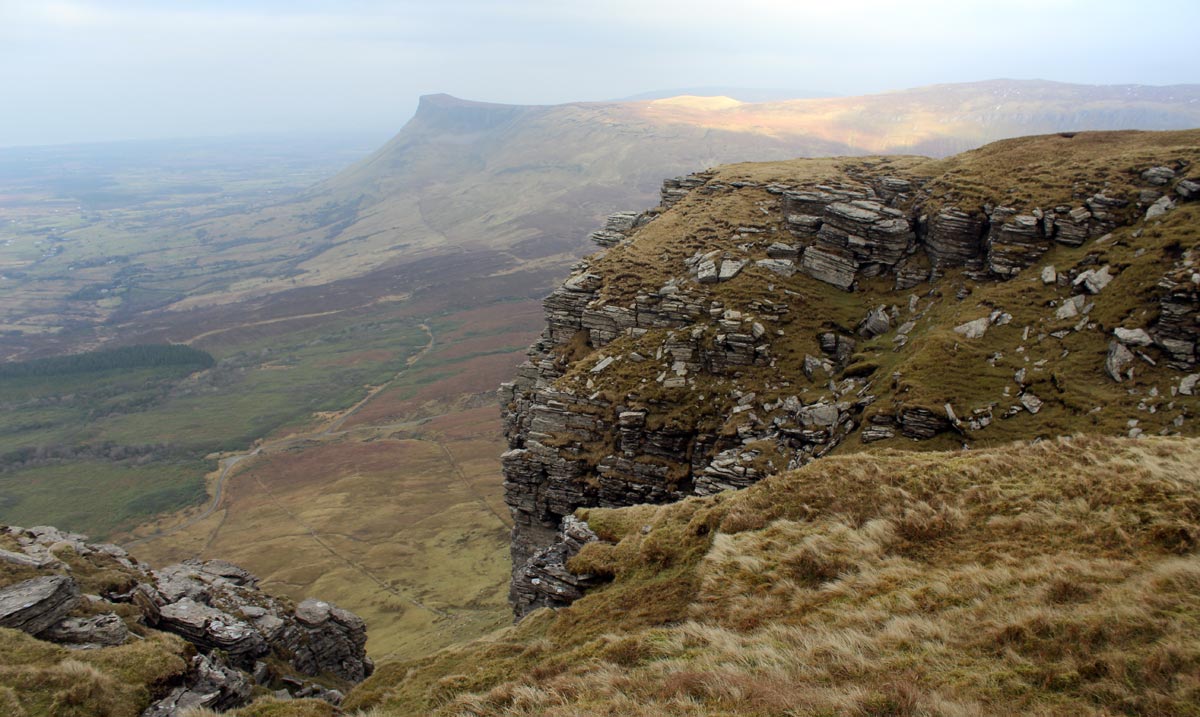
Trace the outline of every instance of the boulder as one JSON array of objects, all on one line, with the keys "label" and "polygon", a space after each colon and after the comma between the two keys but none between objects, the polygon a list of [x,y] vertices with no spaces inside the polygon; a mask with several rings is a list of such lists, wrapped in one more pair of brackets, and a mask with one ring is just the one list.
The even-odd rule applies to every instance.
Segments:
[{"label": "boulder", "polygon": [[1150,221],[1158,218],[1164,215],[1171,210],[1175,208],[1175,203],[1169,196],[1165,195],[1154,202],[1147,210],[1145,216],[1145,221]]},{"label": "boulder", "polygon": [[253,686],[247,674],[228,665],[217,655],[197,654],[191,661],[185,683],[172,689],[166,696],[152,704],[141,713],[141,717],[179,717],[203,709],[223,711],[246,705],[250,700]]},{"label": "boulder", "polygon": [[1153,341],[1152,337],[1143,329],[1128,329],[1117,327],[1113,332],[1116,339],[1121,343],[1128,346],[1136,346],[1143,347],[1151,345]]},{"label": "boulder", "polygon": [[60,563],[57,559],[49,556],[37,557],[24,553],[19,553],[6,550],[0,549],[0,561],[24,567],[28,567],[41,569]]},{"label": "boulder", "polygon": [[1114,381],[1121,382],[1125,377],[1126,368],[1135,360],[1134,354],[1124,345],[1116,340],[1110,342],[1105,364],[1105,371]]},{"label": "boulder", "polygon": [[42,639],[63,644],[99,646],[112,646],[124,644],[129,638],[129,631],[124,621],[113,612],[89,617],[67,618],[52,626],[39,635]]},{"label": "boulder", "polygon": [[743,260],[733,260],[727,259],[721,262],[718,277],[718,281],[727,281],[737,276],[743,269],[747,262]]},{"label": "boulder", "polygon": [[1055,318],[1059,320],[1065,320],[1074,318],[1080,315],[1084,308],[1086,303],[1086,297],[1083,295],[1075,295],[1065,300],[1057,309],[1055,313]]},{"label": "boulder", "polygon": [[37,635],[63,620],[78,603],[80,595],[78,587],[72,578],[60,575],[48,575],[34,578],[0,589],[0,627],[18,629],[33,635]]},{"label": "boulder", "polygon": [[804,272],[815,279],[828,283],[843,289],[850,289],[855,280],[855,275],[858,269],[858,263],[851,256],[839,251],[826,249],[818,246],[811,246],[806,249],[801,260],[801,267]]},{"label": "boulder", "polygon": [[864,428],[860,435],[862,443],[869,443],[894,438],[895,434],[894,430],[890,427],[873,425]]},{"label": "boulder", "polygon": [[798,414],[799,421],[806,427],[813,427],[826,428],[834,426],[839,422],[840,412],[836,405],[819,403],[803,407]]},{"label": "boulder", "polygon": [[1077,287],[1081,285],[1091,294],[1097,294],[1107,286],[1113,278],[1109,270],[1109,265],[1105,265],[1098,269],[1090,269],[1080,273],[1074,280],[1073,285]]},{"label": "boulder", "polygon": [[799,257],[799,250],[794,246],[779,242],[771,244],[767,249],[767,256],[773,259],[783,259],[794,260]]},{"label": "boulder", "polygon": [[870,338],[881,335],[889,331],[891,327],[891,323],[889,315],[885,306],[880,306],[870,312],[859,324],[857,330],[858,335],[864,338]]},{"label": "boulder", "polygon": [[1175,190],[1177,195],[1184,201],[1191,201],[1200,198],[1200,181],[1186,179],[1179,182],[1176,186]]},{"label": "boulder", "polygon": [[968,339],[977,339],[983,337],[991,323],[990,317],[984,317],[970,321],[955,327],[954,331],[962,335]]},{"label": "boulder", "polygon": [[1141,172],[1141,178],[1145,181],[1153,185],[1160,186],[1170,183],[1175,177],[1175,171],[1169,167],[1161,166],[1155,166]]},{"label": "boulder", "polygon": [[609,356],[601,358],[591,370],[591,373],[597,374],[602,372],[616,360],[615,357]]},{"label": "boulder", "polygon": [[791,259],[771,258],[770,259],[758,260],[755,263],[756,265],[781,276],[786,277],[790,277],[794,275],[797,270],[794,263]]}]

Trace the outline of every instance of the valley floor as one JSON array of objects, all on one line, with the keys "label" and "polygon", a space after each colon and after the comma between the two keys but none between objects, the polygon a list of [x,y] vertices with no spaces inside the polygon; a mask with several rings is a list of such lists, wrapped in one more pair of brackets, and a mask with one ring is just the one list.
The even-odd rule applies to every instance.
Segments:
[{"label": "valley floor", "polygon": [[486,633],[511,622],[507,599],[509,517],[503,498],[498,455],[505,449],[493,387],[521,360],[511,346],[528,338],[541,313],[533,302],[462,312],[424,326],[430,341],[391,382],[374,387],[362,401],[343,411],[325,415],[311,427],[266,438],[251,450],[222,459],[222,470],[211,476],[209,505],[162,518],[135,530],[126,544],[150,564],[161,565],[191,557],[227,559],[256,573],[267,591],[299,599],[315,595],[356,612],[369,623],[368,652],[378,661],[409,658]]}]

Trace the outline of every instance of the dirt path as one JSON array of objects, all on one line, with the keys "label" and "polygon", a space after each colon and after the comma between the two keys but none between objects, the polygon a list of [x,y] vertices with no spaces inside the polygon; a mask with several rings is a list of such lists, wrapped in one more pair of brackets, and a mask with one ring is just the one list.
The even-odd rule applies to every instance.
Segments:
[{"label": "dirt path", "polygon": [[202,512],[190,518],[180,525],[129,541],[123,544],[127,549],[149,541],[173,535],[192,526],[209,517],[216,511],[222,499],[225,482],[233,468],[244,460],[260,454],[261,448],[257,448],[253,452],[226,457],[219,460],[219,474],[215,481],[214,493],[211,501]]},{"label": "dirt path", "polygon": [[215,329],[198,334],[182,342],[183,344],[188,345],[205,338],[219,334],[239,329],[273,324],[308,318],[315,318],[340,313],[345,310],[340,309],[323,312],[288,316],[278,318],[240,324],[238,325]]},{"label": "dirt path", "polygon": [[451,452],[442,441],[436,439],[436,443],[450,464],[455,474],[479,503],[501,523],[505,528],[512,529],[512,524],[498,513],[486,499],[475,487],[468,478],[458,462],[454,457]]},{"label": "dirt path", "polygon": [[[436,346],[436,338],[429,326],[423,323],[418,326],[428,335],[428,342],[419,352],[408,358],[404,368],[387,381],[370,389],[366,397],[344,411],[320,428],[301,434],[292,434],[280,439],[262,444],[250,451],[219,459],[219,473],[215,481],[212,499],[203,511],[176,526],[125,542],[124,547],[128,548],[174,535],[195,525],[213,515],[218,509],[223,498],[225,486],[235,467],[249,459],[285,451],[303,442],[324,440],[345,434],[350,431],[338,431],[344,423],[381,392],[401,377],[410,368],[427,355]],[[211,543],[220,526],[217,526],[206,542],[206,546]]]},{"label": "dirt path", "polygon": [[371,389],[365,397],[355,405],[343,412],[333,420],[322,430],[318,432],[316,436],[327,436],[340,429],[343,424],[380,393],[401,377],[405,372],[428,354],[436,345],[435,336],[427,324],[423,323],[418,326],[425,332],[428,338],[427,344],[417,353],[407,359],[405,368],[385,383]]},{"label": "dirt path", "polygon": [[320,312],[285,316],[276,318],[244,323],[215,329],[203,332],[183,341],[184,345],[191,345],[195,342],[212,336],[240,329],[268,325],[309,318],[316,318],[343,313],[384,303],[407,300],[410,294],[381,296],[367,303],[351,307]]},{"label": "dirt path", "polygon": [[382,590],[418,608],[429,612],[443,618],[454,619],[450,613],[425,604],[413,597],[405,594],[386,581],[374,574],[371,570],[340,553],[322,537],[314,528],[310,526],[281,502],[267,484],[255,476],[255,481],[270,498],[272,502],[282,511],[288,515],[295,525],[303,529],[313,541],[331,555],[363,575]]}]

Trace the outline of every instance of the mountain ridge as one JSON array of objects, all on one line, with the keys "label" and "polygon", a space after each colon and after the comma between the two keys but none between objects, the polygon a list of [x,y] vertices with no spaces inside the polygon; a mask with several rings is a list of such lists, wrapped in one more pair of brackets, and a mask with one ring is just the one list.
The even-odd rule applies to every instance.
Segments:
[{"label": "mountain ridge", "polygon": [[[611,215],[589,238],[604,250],[582,261],[543,304],[546,325],[514,382],[500,390],[509,449],[501,458],[513,525],[511,602],[518,625],[417,659],[386,663],[348,696],[344,707],[377,717],[414,714],[556,714],[584,709],[632,714],[1005,714],[1014,708],[1053,714],[1106,714],[1117,708],[1172,715],[1194,702],[1200,510],[1196,439],[1198,402],[1200,129],[1171,132],[1068,132],[1004,140],[953,157],[853,156],[726,165],[662,182],[657,208]],[[331,705],[265,699],[238,714],[330,715]],[[425,275],[444,287],[446,266],[430,259]]]},{"label": "mountain ridge", "polygon": [[[951,158],[849,157],[731,165],[664,182],[658,208],[614,215],[592,237],[600,246],[544,303],[547,327],[501,398],[510,450],[503,456],[507,502],[514,516],[512,600],[517,626],[475,642],[382,669],[351,696],[350,705],[387,714],[551,714],[582,709],[629,714],[1011,714],[1103,714],[1112,706],[1174,715],[1192,698],[1185,674],[1200,653],[1187,648],[1161,680],[1119,681],[1156,658],[1159,636],[1193,634],[1198,607],[1191,596],[1200,512],[1195,464],[1200,298],[1196,227],[1200,205],[1200,130],[1070,133],[1005,140]],[[1130,599],[1148,609],[1135,617],[1122,612]],[[846,276],[830,269],[837,258],[855,266]],[[900,669],[905,686],[879,678]]]}]

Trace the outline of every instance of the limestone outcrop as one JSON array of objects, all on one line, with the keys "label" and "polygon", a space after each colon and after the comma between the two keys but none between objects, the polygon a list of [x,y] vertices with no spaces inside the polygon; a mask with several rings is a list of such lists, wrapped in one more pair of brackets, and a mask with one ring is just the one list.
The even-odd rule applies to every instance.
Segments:
[{"label": "limestone outcrop", "polygon": [[[229,562],[192,560],[153,571],[116,545],[88,543],[84,536],[41,525],[33,528],[0,527],[0,538],[10,548],[6,562],[24,571],[44,573],[0,587],[0,626],[21,630],[38,638],[76,649],[100,649],[123,644],[154,629],[177,634],[195,649],[188,670],[175,684],[159,686],[167,691],[142,713],[148,717],[169,717],[199,706],[220,711],[248,703],[254,684],[272,686],[288,695],[320,697],[336,704],[341,698],[340,688],[364,680],[374,669],[365,652],[366,626],[359,617],[332,604],[312,599],[296,604],[260,591],[256,576]],[[88,595],[72,575],[82,560],[90,570],[104,569],[107,588]]]},{"label": "limestone outcrop", "polygon": [[251,670],[256,659],[272,654],[280,657],[301,673],[311,675],[328,673],[351,682],[361,681],[373,671],[373,664],[365,655],[366,631],[362,620],[350,612],[321,601],[307,600],[296,606],[257,589],[257,577],[225,561],[187,561],[151,573],[151,580],[139,584],[130,598],[142,608],[150,624],[183,637],[203,650],[220,649],[235,666]]},{"label": "limestone outcrop", "polygon": [[592,233],[589,237],[591,241],[599,246],[606,248],[614,246],[624,240],[635,230],[652,220],[654,216],[642,212],[631,211],[614,213],[608,217],[604,227]]},{"label": "limestone outcrop", "polygon": [[14,628],[35,635],[45,632],[64,619],[75,607],[79,599],[79,590],[73,578],[62,575],[53,575],[34,578],[0,589],[0,627]]},{"label": "limestone outcrop", "polygon": [[568,605],[583,595],[585,590],[601,582],[595,575],[572,573],[567,567],[567,562],[579,552],[583,545],[598,539],[585,522],[570,515],[564,517],[560,529],[550,544],[540,549],[522,566],[520,578],[514,581],[514,610],[519,614],[524,614],[539,607],[556,607]]},{"label": "limestone outcrop", "polygon": [[[1157,286],[1157,316],[1119,329],[1095,321],[1096,304],[1115,301],[1109,285],[1123,276],[1127,264],[1098,260],[1119,231],[1132,242],[1148,226],[1144,210],[1168,194],[1174,208],[1197,196],[1179,169],[1131,172],[1131,190],[1077,183],[1071,203],[1033,202],[1011,190],[1005,202],[970,201],[923,172],[905,172],[902,161],[895,171],[844,170],[836,180],[782,181],[733,180],[717,169],[664,182],[659,208],[615,215],[593,236],[607,251],[574,266],[571,276],[544,301],[546,327],[512,382],[501,386],[500,399],[509,449],[502,457],[506,500],[513,517],[511,603],[518,618],[535,608],[562,606],[577,598],[596,578],[571,574],[564,565],[588,539],[571,516],[578,508],[669,502],[748,486],[771,474],[821,458],[857,433],[860,443],[902,440],[968,444],[976,435],[992,435],[997,421],[1046,416],[1057,391],[1073,379],[1056,371],[1049,357],[1031,360],[1029,350],[1061,346],[1056,361],[1072,356],[1074,337],[1101,335],[1111,350],[1091,353],[1095,380],[1120,380],[1130,396],[1147,395],[1136,410],[1177,412],[1166,433],[1190,421],[1190,407],[1159,398],[1194,389],[1187,382],[1148,389],[1129,382],[1145,366],[1194,370],[1200,326],[1200,272],[1189,249],[1176,259]],[[1013,365],[1011,383],[986,399],[965,402],[914,395],[904,371],[880,372],[880,353],[918,350],[937,320],[949,355],[1012,341],[1007,351],[993,350],[977,359],[985,366]],[[968,302],[975,289],[1020,278],[1051,294],[1034,322],[996,304]],[[811,280],[843,290],[838,296],[888,292],[895,300],[863,305],[852,318],[813,320],[812,291],[796,283]],[[636,255],[641,241],[652,241],[640,274],[605,258]],[[1045,254],[1091,247],[1083,258],[1046,267]],[[936,317],[947,302],[964,302],[952,321]],[[705,206],[733,207],[729,219]],[[1149,221],[1170,220],[1168,207]]]},{"label": "limestone outcrop", "polygon": [[192,658],[185,683],[171,689],[169,693],[142,712],[141,717],[174,717],[196,709],[206,709],[221,711],[242,706],[249,703],[254,684],[247,674],[226,664],[222,658],[201,653]]}]

